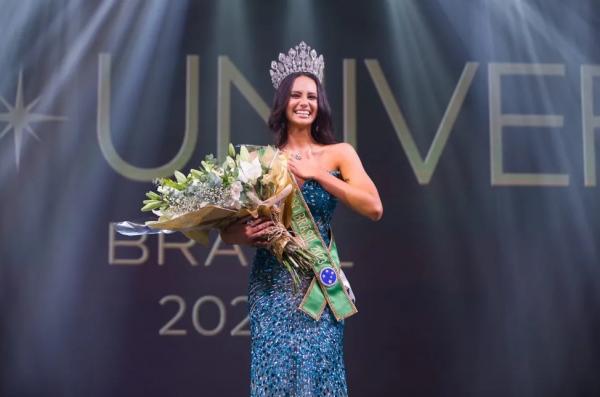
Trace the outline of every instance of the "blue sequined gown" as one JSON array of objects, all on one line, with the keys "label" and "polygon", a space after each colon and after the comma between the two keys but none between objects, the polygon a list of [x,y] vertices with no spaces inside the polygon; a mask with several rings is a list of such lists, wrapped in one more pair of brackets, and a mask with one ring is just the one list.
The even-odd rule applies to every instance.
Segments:
[{"label": "blue sequined gown", "polygon": [[[258,249],[253,263],[249,285],[249,299],[251,346],[251,397],[276,396],[347,396],[347,389],[343,356],[343,340],[344,322],[337,322],[327,306],[319,322],[314,320],[298,309],[300,303],[312,277],[307,275],[303,280],[301,288],[294,293],[292,281],[288,273],[267,250]],[[332,216],[338,200],[326,191],[319,183],[313,180],[307,180],[301,187],[302,193],[319,228],[325,243],[329,244],[329,229]],[[339,171],[334,171],[334,175],[339,176]]]}]

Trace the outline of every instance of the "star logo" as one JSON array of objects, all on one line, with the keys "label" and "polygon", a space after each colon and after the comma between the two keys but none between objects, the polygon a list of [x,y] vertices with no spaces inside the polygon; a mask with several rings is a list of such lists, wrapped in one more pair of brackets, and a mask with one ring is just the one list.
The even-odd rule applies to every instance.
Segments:
[{"label": "star logo", "polygon": [[9,104],[5,98],[0,95],[0,101],[8,111],[4,113],[0,113],[0,123],[7,123],[6,127],[0,132],[0,139],[2,139],[11,129],[14,133],[15,156],[17,168],[19,167],[21,147],[25,132],[30,134],[39,141],[41,141],[38,135],[36,134],[31,126],[31,123],[50,121],[64,121],[67,117],[35,113],[31,111],[39,102],[41,98],[39,96],[27,106],[24,106],[23,91],[23,86],[22,69],[19,73],[16,96],[14,105]]},{"label": "star logo", "polygon": [[333,268],[329,267],[324,267],[320,272],[320,277],[322,284],[326,287],[330,287],[336,284],[337,280],[337,276]]}]

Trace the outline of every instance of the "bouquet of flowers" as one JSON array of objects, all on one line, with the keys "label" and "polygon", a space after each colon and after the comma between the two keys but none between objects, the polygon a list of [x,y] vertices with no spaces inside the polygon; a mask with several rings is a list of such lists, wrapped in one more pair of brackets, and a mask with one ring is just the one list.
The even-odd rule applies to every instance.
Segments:
[{"label": "bouquet of flowers", "polygon": [[[291,195],[293,184],[287,168],[287,158],[282,152],[270,146],[260,147],[240,146],[239,154],[230,143],[227,156],[221,164],[213,155],[208,155],[197,169],[191,169],[187,175],[175,170],[174,178],[160,178],[155,180],[156,190],[146,193],[147,199],[143,201],[142,211],[152,211],[159,218],[155,221],[146,222],[145,227],[164,232],[178,231],[203,244],[207,244],[209,229],[221,229],[243,218],[269,217],[276,225],[267,229],[266,238],[269,249],[290,273],[295,284],[299,283],[301,273],[312,271],[311,263],[316,259],[306,248],[304,241],[289,230],[291,215]],[[116,229],[127,235],[127,226]]]}]

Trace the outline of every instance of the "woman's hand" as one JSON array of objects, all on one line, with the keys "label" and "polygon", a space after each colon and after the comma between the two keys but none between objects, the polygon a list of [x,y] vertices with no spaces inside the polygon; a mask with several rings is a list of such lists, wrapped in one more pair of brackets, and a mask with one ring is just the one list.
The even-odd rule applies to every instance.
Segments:
[{"label": "woman's hand", "polygon": [[294,175],[303,180],[316,179],[319,174],[323,172],[316,157],[309,151],[306,156],[299,160],[293,157],[293,155],[289,157],[288,162],[288,168]]},{"label": "woman's hand", "polygon": [[222,241],[228,244],[249,245],[264,248],[268,246],[267,242],[265,238],[269,227],[274,226],[274,224],[272,220],[268,218],[262,218],[252,219],[244,218],[230,225],[226,228],[221,230],[220,234]]}]

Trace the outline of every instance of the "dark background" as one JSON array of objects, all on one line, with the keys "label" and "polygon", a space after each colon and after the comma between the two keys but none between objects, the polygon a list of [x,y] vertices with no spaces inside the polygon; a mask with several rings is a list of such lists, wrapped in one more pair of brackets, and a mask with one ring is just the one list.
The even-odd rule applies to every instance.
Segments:
[{"label": "dark background", "polygon": [[[597,243],[600,235],[598,186],[584,186],[581,65],[600,64],[600,4],[595,0],[556,1],[498,0],[316,1],[5,1],[0,2],[0,97],[0,115],[15,104],[20,70],[24,106],[41,96],[31,112],[63,116],[67,120],[30,123],[39,140],[26,130],[18,146],[11,128],[0,138],[0,394],[10,396],[240,396],[249,394],[249,337],[230,334],[246,318],[246,303],[231,300],[246,295],[248,270],[235,256],[218,255],[209,266],[204,266],[212,245],[189,248],[199,264],[192,266],[179,250],[165,250],[164,264],[159,266],[159,238],[151,235],[145,242],[149,257],[139,265],[109,264],[111,222],[144,218],[137,210],[152,182],[133,180],[111,167],[100,150],[97,134],[99,53],[112,54],[112,140],[119,155],[136,167],[155,167],[169,161],[179,151],[185,126],[186,55],[199,56],[198,140],[185,169],[196,166],[205,154],[217,152],[218,56],[227,56],[268,106],[273,94],[268,70],[271,59],[303,39],[326,57],[326,86],[339,139],[343,139],[342,59],[356,59],[356,148],[384,203],[384,218],[376,224],[339,206],[333,226],[342,260],[354,263],[346,271],[358,299],[359,314],[346,321],[345,351],[349,389],[351,396],[600,396],[600,299]],[[496,186],[491,179],[488,66],[493,63],[561,64],[566,75],[503,77],[502,110],[507,113],[564,115],[563,128],[505,127],[503,156],[505,172],[562,173],[571,176],[568,186]],[[377,59],[424,159],[466,62],[480,65],[429,184],[419,184],[366,67],[364,59]],[[231,90],[231,140],[236,143],[268,144],[272,139],[262,119],[235,86]],[[158,333],[182,309],[181,317],[170,328],[188,332],[177,337]],[[115,247],[116,258],[139,258],[140,248]],[[193,324],[194,311],[201,326],[210,331],[225,321],[215,336],[202,335]],[[170,236],[164,240],[186,242],[182,236]],[[0,131],[11,126],[0,116]],[[254,252],[243,248],[249,263]]]}]

